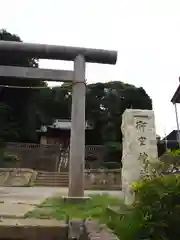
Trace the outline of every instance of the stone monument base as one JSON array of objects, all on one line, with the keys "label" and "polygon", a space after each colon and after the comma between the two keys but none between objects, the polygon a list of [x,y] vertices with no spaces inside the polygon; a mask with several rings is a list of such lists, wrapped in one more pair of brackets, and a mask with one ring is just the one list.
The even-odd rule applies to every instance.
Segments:
[{"label": "stone monument base", "polygon": [[64,196],[61,198],[65,201],[63,202],[72,203],[83,203],[91,199],[91,198],[87,196],[81,197],[76,197]]}]

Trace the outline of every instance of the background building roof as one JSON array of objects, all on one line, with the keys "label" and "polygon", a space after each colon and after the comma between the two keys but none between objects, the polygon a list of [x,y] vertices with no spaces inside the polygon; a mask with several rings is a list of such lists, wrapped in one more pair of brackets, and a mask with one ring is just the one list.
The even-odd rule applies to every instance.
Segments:
[{"label": "background building roof", "polygon": [[[39,132],[46,132],[48,128],[59,129],[67,130],[71,129],[71,120],[63,119],[54,119],[52,124],[50,125],[45,126],[41,126],[41,128]],[[86,122],[86,129],[92,129],[92,126],[90,125]]]}]

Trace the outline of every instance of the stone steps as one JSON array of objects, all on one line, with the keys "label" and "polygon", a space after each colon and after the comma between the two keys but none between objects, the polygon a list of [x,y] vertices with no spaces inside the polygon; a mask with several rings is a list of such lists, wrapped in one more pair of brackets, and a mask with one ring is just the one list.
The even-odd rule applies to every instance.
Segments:
[{"label": "stone steps", "polygon": [[45,186],[68,187],[68,172],[38,172],[37,178],[36,178],[35,182],[35,186]]}]

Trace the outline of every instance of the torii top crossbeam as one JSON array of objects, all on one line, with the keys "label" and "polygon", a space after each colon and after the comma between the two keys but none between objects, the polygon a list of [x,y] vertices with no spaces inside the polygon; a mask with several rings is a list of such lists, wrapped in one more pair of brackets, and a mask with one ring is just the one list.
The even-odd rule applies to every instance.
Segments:
[{"label": "torii top crossbeam", "polygon": [[0,52],[4,52],[13,54],[17,53],[21,53],[29,57],[31,57],[43,59],[49,59],[60,60],[73,61],[76,57],[78,55],[83,55],[85,59],[86,62],[96,63],[109,64],[115,64],[117,59],[117,53],[116,51],[112,51],[99,49],[83,48],[75,47],[61,46],[53,45],[39,44],[31,43],[15,42],[11,41],[0,41]]}]

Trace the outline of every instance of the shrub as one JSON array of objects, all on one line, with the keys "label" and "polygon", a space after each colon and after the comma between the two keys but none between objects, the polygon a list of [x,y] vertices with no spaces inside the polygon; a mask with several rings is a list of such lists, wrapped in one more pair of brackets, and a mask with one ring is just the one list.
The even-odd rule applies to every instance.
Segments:
[{"label": "shrub", "polygon": [[16,162],[20,160],[18,156],[11,154],[9,154],[5,152],[3,158],[5,163],[6,162],[12,162],[12,163]]},{"label": "shrub", "polygon": [[143,174],[141,180],[132,186],[135,193],[135,200],[131,210],[126,213],[121,219],[110,222],[110,226],[112,227],[122,240],[137,240],[142,239],[146,240],[150,239],[155,240],[174,240],[179,239],[180,233],[180,175],[176,174],[166,174],[172,172],[174,168],[179,168],[177,161],[173,162],[168,162],[164,163],[160,161],[152,161],[154,162],[145,161],[144,164]]},{"label": "shrub", "polygon": [[157,159],[153,160],[149,160],[147,159],[142,162],[141,177],[141,179],[145,180],[150,179],[148,180],[153,179],[159,177],[163,177],[168,174],[174,173],[178,173],[178,172],[180,169],[180,159],[176,152],[168,152],[168,157],[165,161],[161,161]]},{"label": "shrub", "polygon": [[[121,161],[122,153],[122,147],[120,143],[118,142],[107,142],[105,146],[106,148],[106,153],[104,159],[105,164],[106,162],[110,163],[108,162],[113,162],[114,164],[114,162],[118,163],[118,168],[122,167]],[[111,170],[113,168],[109,165],[108,165],[105,167],[110,166]]]},{"label": "shrub", "polygon": [[118,236],[119,236],[121,240],[162,240],[178,240],[180,235],[180,175],[168,175],[167,176],[156,178],[149,180],[143,180],[132,186],[135,192],[136,198],[134,203],[130,210],[122,217],[118,217],[114,218],[108,223],[109,227],[113,229]]},{"label": "shrub", "polygon": [[101,165],[102,168],[109,169],[120,169],[121,168],[121,164],[116,162],[103,162]]},{"label": "shrub", "polygon": [[139,228],[141,235],[151,239],[179,239],[180,231],[180,179],[180,175],[168,175],[163,177],[140,181],[140,182],[133,186],[135,193],[136,199],[134,205],[136,212],[139,212],[141,217],[140,222]]},{"label": "shrub", "polygon": [[138,209],[134,207],[131,211],[127,211],[123,216],[119,216],[111,215],[111,217],[109,221],[107,223],[108,227],[112,229],[119,238],[119,239],[124,240],[136,240],[145,239],[149,240],[147,238],[143,238],[143,233],[141,229],[142,218],[142,214]]},{"label": "shrub", "polygon": [[168,154],[172,156],[179,157],[180,157],[180,149],[178,149],[174,150],[168,151]]}]

